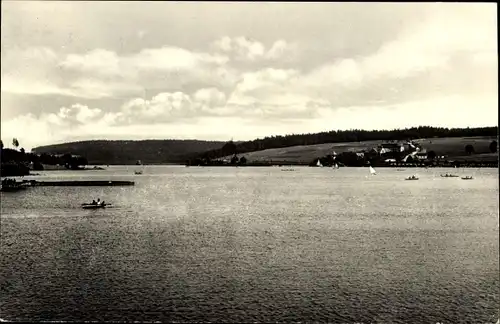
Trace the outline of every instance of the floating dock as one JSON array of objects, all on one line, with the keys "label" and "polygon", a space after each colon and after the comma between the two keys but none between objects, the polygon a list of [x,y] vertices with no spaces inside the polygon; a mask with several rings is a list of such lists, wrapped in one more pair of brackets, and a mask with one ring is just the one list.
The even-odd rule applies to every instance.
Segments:
[{"label": "floating dock", "polygon": [[97,181],[93,180],[77,181],[74,180],[70,181],[46,181],[28,180],[24,180],[23,183],[28,183],[32,186],[128,186],[136,184],[132,181]]}]

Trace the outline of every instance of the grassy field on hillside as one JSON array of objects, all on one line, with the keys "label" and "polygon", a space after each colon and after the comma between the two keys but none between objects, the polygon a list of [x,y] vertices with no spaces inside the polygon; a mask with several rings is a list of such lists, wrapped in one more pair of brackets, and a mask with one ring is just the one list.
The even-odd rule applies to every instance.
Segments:
[{"label": "grassy field on hillside", "polygon": [[447,155],[451,157],[455,157],[462,156],[466,155],[465,146],[471,144],[474,148],[476,154],[491,153],[489,149],[490,143],[496,138],[486,137],[459,137],[457,138],[437,138],[416,140],[415,142],[419,143],[422,147],[427,149],[427,152],[431,150],[435,151],[437,155]]},{"label": "grassy field on hillside", "polygon": [[[308,163],[316,158],[332,154],[333,151],[339,153],[351,151],[356,152],[372,148],[384,143],[384,141],[368,141],[364,142],[329,143],[323,144],[270,149],[259,151],[240,154],[240,156],[245,156],[249,162],[257,161],[288,162],[297,162]],[[466,160],[477,159],[493,160],[498,158],[498,154],[491,154],[489,150],[489,145],[496,138],[486,137],[470,137],[468,138],[461,137],[457,138],[437,138],[416,140],[420,143],[425,150],[429,151],[434,150],[437,155],[447,155],[451,160],[453,158]],[[476,154],[469,156],[465,156],[465,146],[469,144],[473,145]]]}]

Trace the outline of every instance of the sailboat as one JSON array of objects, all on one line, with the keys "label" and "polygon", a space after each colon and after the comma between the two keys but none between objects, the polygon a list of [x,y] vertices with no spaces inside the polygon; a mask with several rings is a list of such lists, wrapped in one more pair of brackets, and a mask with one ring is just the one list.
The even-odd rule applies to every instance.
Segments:
[{"label": "sailboat", "polygon": [[[136,170],[135,169],[134,174],[139,175],[143,174],[143,171],[141,170]],[[142,166],[142,162],[141,160],[137,160],[136,163],[137,166]]]},{"label": "sailboat", "polygon": [[331,167],[334,169],[339,169],[339,167],[337,163],[336,163]]},{"label": "sailboat", "polygon": [[375,170],[372,166],[369,166],[371,176],[372,175],[376,175],[377,174]]},{"label": "sailboat", "polygon": [[324,167],[323,166],[319,159],[318,160],[316,166],[320,167]]}]

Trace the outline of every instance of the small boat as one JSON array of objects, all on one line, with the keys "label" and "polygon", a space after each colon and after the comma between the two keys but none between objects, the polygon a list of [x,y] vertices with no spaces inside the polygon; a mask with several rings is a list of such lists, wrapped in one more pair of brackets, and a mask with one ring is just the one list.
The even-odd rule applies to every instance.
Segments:
[{"label": "small boat", "polygon": [[134,171],[134,174],[139,175],[143,174],[143,172],[141,171]]},{"label": "small boat", "polygon": [[451,177],[458,177],[460,176],[456,175],[445,173],[447,174],[442,175],[444,174],[441,174],[441,177],[448,177],[446,178]]},{"label": "small boat", "polygon": [[372,166],[369,166],[370,174],[372,175],[376,175],[377,174],[375,170]]},{"label": "small boat", "polygon": [[5,192],[13,192],[23,190],[30,186],[30,183],[26,181],[18,182],[14,179],[10,179],[8,178],[3,180],[2,181],[0,187],[0,191]]},{"label": "small boat", "polygon": [[82,203],[82,208],[85,209],[93,209],[106,208],[104,207],[109,206],[112,204],[100,204],[84,203],[83,205]]},{"label": "small boat", "polygon": [[466,177],[461,177],[462,180],[471,180],[474,178],[471,176],[464,176]]},{"label": "small boat", "polygon": [[405,180],[419,180],[419,178],[414,175],[411,176],[406,178]]},{"label": "small boat", "polygon": [[323,167],[323,166],[319,159],[318,160],[316,166],[319,167]]}]

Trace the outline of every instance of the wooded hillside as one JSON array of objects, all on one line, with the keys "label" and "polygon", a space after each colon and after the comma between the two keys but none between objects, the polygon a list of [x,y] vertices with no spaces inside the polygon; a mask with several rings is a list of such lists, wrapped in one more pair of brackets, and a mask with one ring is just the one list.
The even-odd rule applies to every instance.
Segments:
[{"label": "wooded hillside", "polygon": [[181,140],[141,140],[137,141],[127,140],[118,140],[114,141],[100,140],[94,141],[84,141],[37,147],[31,150],[39,154],[43,153],[62,154],[69,153],[86,157],[89,164],[93,165],[112,164],[135,164],[137,160],[141,160],[144,164],[167,163],[183,163],[190,158],[208,150],[213,150],[221,147],[226,143],[215,141]]}]

